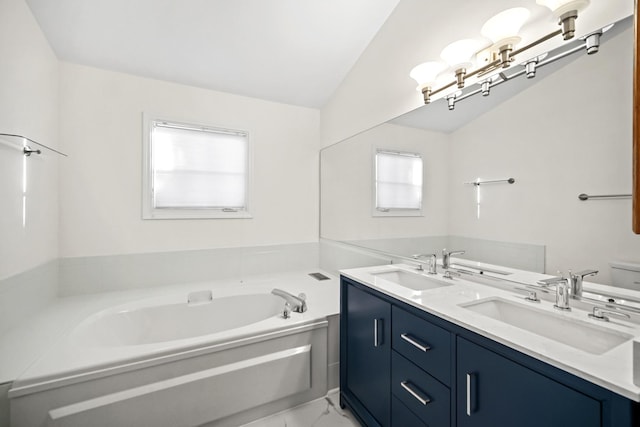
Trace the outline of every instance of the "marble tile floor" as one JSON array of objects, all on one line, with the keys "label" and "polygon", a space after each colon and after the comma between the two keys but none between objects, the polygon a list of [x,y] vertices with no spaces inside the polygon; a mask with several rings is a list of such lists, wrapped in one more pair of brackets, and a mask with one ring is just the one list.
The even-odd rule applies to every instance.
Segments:
[{"label": "marble tile floor", "polygon": [[339,390],[331,390],[327,396],[282,412],[263,418],[240,427],[360,427],[360,425],[351,414],[348,410],[341,409],[339,405]]}]

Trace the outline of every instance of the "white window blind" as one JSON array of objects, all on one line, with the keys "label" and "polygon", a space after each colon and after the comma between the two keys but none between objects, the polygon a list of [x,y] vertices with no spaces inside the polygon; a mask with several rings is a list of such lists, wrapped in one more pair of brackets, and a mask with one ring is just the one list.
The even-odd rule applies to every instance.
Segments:
[{"label": "white window blind", "polygon": [[385,151],[378,150],[375,157],[375,209],[384,212],[394,210],[422,210],[422,203],[423,163],[420,154]]},{"label": "white window blind", "polygon": [[204,127],[152,119],[148,121],[148,183],[151,193],[147,196],[149,205],[146,209],[146,218],[235,217],[241,215],[229,215],[235,212],[247,212],[247,202],[249,167],[249,141],[247,132]]}]

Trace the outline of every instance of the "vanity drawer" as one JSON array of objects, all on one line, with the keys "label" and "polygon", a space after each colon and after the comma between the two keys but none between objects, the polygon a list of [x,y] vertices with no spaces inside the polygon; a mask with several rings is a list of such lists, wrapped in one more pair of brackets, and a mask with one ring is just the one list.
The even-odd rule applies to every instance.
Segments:
[{"label": "vanity drawer", "polygon": [[451,383],[451,333],[421,318],[411,314],[393,305],[392,312],[392,348],[449,387]]},{"label": "vanity drawer", "polygon": [[396,397],[392,395],[391,410],[391,427],[430,427],[423,422],[420,418],[412,412]]},{"label": "vanity drawer", "polygon": [[449,426],[451,410],[450,401],[450,390],[434,378],[396,352],[392,350],[392,379],[391,390],[393,395],[424,423],[431,426]]}]

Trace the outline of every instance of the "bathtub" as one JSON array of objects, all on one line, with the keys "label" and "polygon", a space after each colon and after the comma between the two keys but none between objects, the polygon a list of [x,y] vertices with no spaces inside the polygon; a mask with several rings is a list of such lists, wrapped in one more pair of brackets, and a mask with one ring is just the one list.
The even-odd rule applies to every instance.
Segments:
[{"label": "bathtub", "polygon": [[[319,285],[310,280],[297,278],[296,282],[278,281],[277,287],[293,293],[306,292],[309,310],[304,313],[292,313],[288,320],[282,316],[285,300],[270,293],[274,282],[203,288],[194,285],[166,295],[153,296],[107,306],[108,301],[87,305],[94,311],[86,315],[39,360],[15,381],[9,392],[12,426],[99,426],[130,425],[167,426],[195,425],[236,426],[322,396],[327,393],[327,352],[328,316],[337,314],[338,282]],[[196,294],[195,301],[187,302]]]},{"label": "bathtub", "polygon": [[104,310],[85,319],[71,334],[71,339],[80,345],[99,346],[125,346],[151,344],[189,339],[238,329],[280,316],[284,308],[284,299],[268,293],[257,293],[224,296],[213,298],[213,291],[199,291],[203,293],[210,292],[212,299],[193,303],[188,303],[188,295],[179,294],[169,298],[153,298]]}]

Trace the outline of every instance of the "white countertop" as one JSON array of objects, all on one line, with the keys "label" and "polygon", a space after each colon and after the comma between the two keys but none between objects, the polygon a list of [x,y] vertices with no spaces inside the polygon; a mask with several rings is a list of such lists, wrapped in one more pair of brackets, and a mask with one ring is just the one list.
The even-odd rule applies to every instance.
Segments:
[{"label": "white countertop", "polygon": [[276,316],[261,323],[258,329],[246,326],[241,333],[247,334],[263,334],[298,326],[303,327],[314,322],[339,313],[339,286],[338,279],[323,271],[331,279],[319,281],[307,275],[312,271],[300,271],[245,278],[241,283],[237,280],[223,280],[195,283],[59,298],[36,316],[0,338],[0,383],[14,382],[14,386],[27,386],[46,382],[50,380],[100,370],[107,366],[120,365],[155,357],[181,353],[212,345],[229,338],[223,333],[149,345],[122,346],[111,348],[79,348],[69,341],[68,335],[82,320],[99,311],[126,303],[161,295],[178,294],[186,296],[190,292],[212,288],[214,295],[224,295],[234,293],[244,294],[258,292],[267,292],[276,287],[295,294],[303,292],[307,295],[308,310],[304,313],[292,313],[289,320]]},{"label": "white countertop", "polygon": [[[422,291],[416,291],[381,278],[373,274],[387,271],[404,270],[420,274],[413,265],[387,265],[383,266],[342,270],[341,274],[365,285],[436,316],[517,350],[640,403],[640,389],[633,381],[633,340],[640,340],[640,316],[634,314],[634,322],[612,317],[609,323],[588,318],[589,308],[573,300],[569,302],[574,305],[571,311],[562,312],[553,308],[555,293],[538,295],[543,299],[538,305],[524,301],[525,293],[471,282],[465,279],[466,275],[452,279],[444,279],[442,273],[427,276],[433,280],[444,281],[450,285]],[[465,308],[460,305],[493,297],[533,306],[569,320],[585,322],[633,336],[634,338],[601,354],[592,354],[559,342],[511,325]],[[539,280],[552,276],[500,267],[490,266],[511,273],[502,277],[515,282],[534,284]],[[640,292],[584,282],[585,289],[605,293],[640,298]],[[508,283],[515,288],[519,285]]]}]

